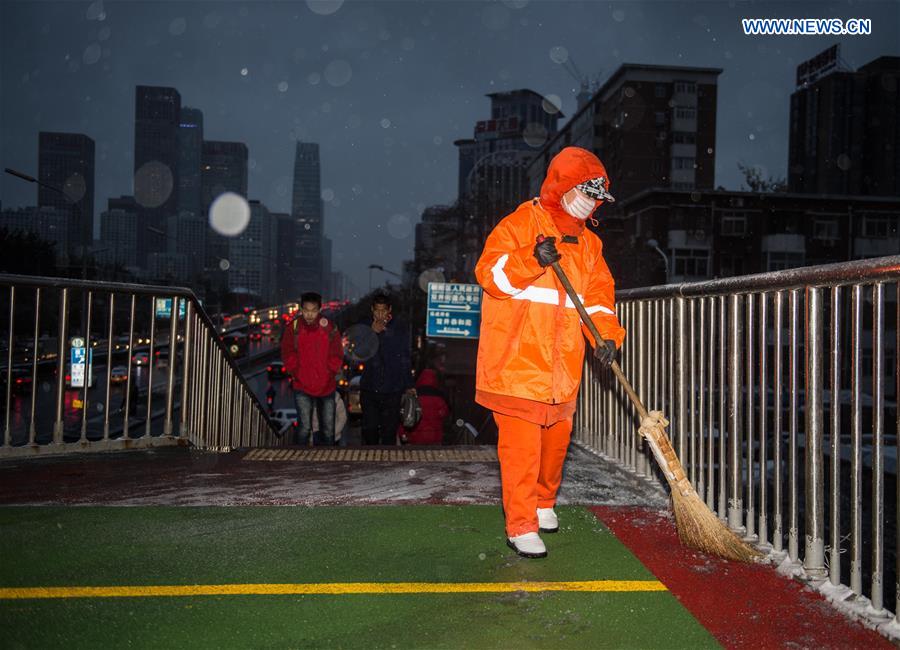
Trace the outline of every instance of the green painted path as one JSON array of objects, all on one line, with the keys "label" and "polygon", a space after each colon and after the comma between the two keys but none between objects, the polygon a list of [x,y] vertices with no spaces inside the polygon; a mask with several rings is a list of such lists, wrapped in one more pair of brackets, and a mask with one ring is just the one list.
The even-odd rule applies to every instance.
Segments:
[{"label": "green painted path", "polygon": [[[634,581],[650,585],[655,579],[591,513],[581,508],[559,508],[562,532],[545,536],[550,558],[529,561],[515,556],[504,544],[501,513],[496,506],[386,506],[376,507],[0,507],[0,588],[223,585],[303,585],[363,583],[370,592],[383,583],[490,583],[583,581]],[[666,591],[484,591],[476,593],[361,593],[268,595],[263,588],[256,594],[0,599],[0,628],[5,648],[104,648],[108,647],[271,648],[697,648],[718,646],[705,629]]]}]

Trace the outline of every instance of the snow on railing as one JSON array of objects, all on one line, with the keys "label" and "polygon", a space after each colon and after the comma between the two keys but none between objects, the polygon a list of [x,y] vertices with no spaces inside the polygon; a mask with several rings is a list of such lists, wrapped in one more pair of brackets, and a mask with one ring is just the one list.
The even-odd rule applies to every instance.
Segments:
[{"label": "snow on railing", "polygon": [[[900,256],[887,257],[709,281],[621,291],[617,295],[619,317],[629,334],[622,349],[622,367],[649,409],[661,409],[671,421],[671,440],[696,490],[728,526],[767,553],[789,573],[801,573],[837,603],[894,636],[900,631],[900,592],[897,588],[900,503],[897,475],[898,385],[900,381]],[[575,423],[575,438],[649,479],[655,474],[652,458],[638,436],[636,414],[609,372],[600,371],[588,357]],[[884,604],[894,604],[894,615]]]}]

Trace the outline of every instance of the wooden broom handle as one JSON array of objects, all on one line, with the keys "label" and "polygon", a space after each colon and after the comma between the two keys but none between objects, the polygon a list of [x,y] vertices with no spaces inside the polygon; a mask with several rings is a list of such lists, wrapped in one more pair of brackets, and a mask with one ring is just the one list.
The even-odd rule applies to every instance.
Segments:
[{"label": "wooden broom handle", "polygon": [[[594,338],[597,346],[606,346],[605,342],[586,310],[565,273],[560,266],[558,261],[551,263],[553,269],[579,314],[583,322]],[[647,411],[617,362],[613,361],[611,365],[611,369],[637,410],[642,420],[649,415]],[[538,235],[537,243],[540,243],[544,239],[543,235]]]}]

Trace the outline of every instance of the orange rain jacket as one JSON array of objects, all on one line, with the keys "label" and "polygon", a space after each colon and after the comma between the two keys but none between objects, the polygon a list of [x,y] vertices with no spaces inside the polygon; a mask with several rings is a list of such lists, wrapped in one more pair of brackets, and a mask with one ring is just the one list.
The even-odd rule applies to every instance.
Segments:
[{"label": "orange rain jacket", "polygon": [[[626,335],[615,314],[614,281],[602,254],[602,242],[596,235],[559,208],[561,196],[578,184],[607,174],[598,158],[584,149],[567,146],[551,162],[539,197],[521,205],[497,225],[488,237],[474,272],[484,291],[476,376],[476,401],[489,408],[503,402],[483,393],[536,401],[550,406],[575,401],[581,380],[584,355],[584,334],[594,346],[593,339],[551,267],[542,268],[532,254],[538,235],[555,236],[561,265],[602,336],[621,345]],[[561,229],[581,234],[564,241]]]}]

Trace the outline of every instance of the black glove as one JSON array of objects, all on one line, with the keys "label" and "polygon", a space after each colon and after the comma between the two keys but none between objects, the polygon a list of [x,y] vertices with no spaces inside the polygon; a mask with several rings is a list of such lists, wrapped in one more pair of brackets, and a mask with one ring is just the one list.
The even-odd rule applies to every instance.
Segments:
[{"label": "black glove", "polygon": [[533,254],[541,267],[546,267],[560,260],[561,256],[555,246],[556,237],[551,236],[539,240],[536,244],[533,250]]},{"label": "black glove", "polygon": [[606,345],[599,345],[594,348],[594,356],[603,368],[609,368],[616,359],[618,351],[614,340],[606,339],[602,341]]}]

